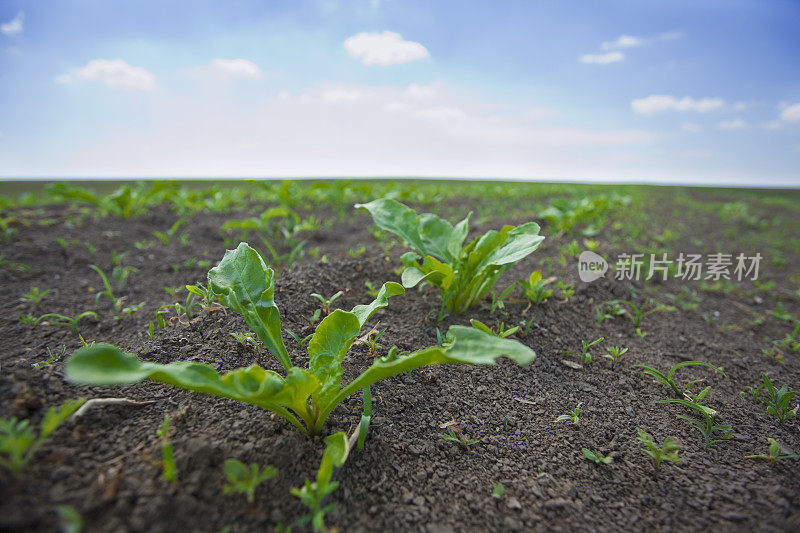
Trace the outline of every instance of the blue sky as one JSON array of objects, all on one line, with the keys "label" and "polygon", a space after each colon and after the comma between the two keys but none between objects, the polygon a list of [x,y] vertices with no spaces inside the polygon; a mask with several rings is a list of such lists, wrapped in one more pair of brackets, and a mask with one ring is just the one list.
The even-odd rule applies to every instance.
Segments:
[{"label": "blue sky", "polygon": [[489,2],[433,0],[177,1],[1,0],[0,5],[0,177],[196,177],[373,176],[498,177],[692,183],[800,185],[800,2],[763,0],[689,1],[523,1]]}]

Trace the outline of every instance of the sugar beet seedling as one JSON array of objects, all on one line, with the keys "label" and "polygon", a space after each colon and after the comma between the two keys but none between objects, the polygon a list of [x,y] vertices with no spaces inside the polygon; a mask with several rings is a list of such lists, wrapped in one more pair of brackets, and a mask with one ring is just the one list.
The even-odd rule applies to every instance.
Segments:
[{"label": "sugar beet seedling", "polygon": [[266,265],[258,252],[243,242],[235,250],[228,250],[220,263],[208,272],[209,289],[220,303],[241,314],[267,351],[279,361],[285,372],[285,376],[257,365],[235,369],[222,376],[210,365],[187,362],[160,364],[143,361],[113,345],[99,344],[78,350],[66,361],[65,372],[71,382],[88,385],[126,385],[149,379],[194,391],[228,398],[255,405],[274,412],[307,435],[318,435],[332,410],[346,398],[380,380],[424,366],[447,363],[494,364],[496,358],[506,356],[521,364],[529,364],[535,357],[534,351],[514,340],[500,338],[470,327],[451,326],[444,346],[435,346],[404,355],[395,352],[393,358],[384,357],[376,359],[371,367],[346,385],[342,384],[342,363],[367,320],[377,311],[387,306],[389,298],[404,293],[403,287],[393,282],[384,283],[373,303],[355,306],[351,311],[334,310],[320,322],[308,345],[309,368],[294,367],[282,338],[280,314],[274,300],[275,286],[274,271]]}]

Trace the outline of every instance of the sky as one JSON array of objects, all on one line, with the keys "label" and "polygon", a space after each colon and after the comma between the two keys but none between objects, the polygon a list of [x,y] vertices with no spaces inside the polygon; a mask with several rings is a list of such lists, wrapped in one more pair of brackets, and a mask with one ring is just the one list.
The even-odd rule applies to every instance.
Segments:
[{"label": "sky", "polygon": [[0,178],[227,177],[451,177],[744,185],[800,186],[800,2],[792,0],[557,1],[383,0],[235,0],[221,1],[0,0]]}]

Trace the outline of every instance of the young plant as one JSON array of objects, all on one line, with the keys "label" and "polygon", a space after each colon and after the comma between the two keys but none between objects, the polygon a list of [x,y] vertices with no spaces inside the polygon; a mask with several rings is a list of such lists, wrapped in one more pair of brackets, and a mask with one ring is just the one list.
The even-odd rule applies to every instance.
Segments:
[{"label": "young plant", "polygon": [[311,293],[311,296],[315,298],[320,301],[320,307],[322,311],[326,317],[331,314],[333,303],[343,295],[345,292],[340,290],[329,298],[325,298],[325,297],[317,293]]},{"label": "young plant", "polygon": [[664,439],[662,446],[659,446],[647,432],[641,428],[637,428],[638,434],[637,440],[644,446],[641,450],[652,459],[655,470],[658,471],[660,464],[664,462],[676,463],[680,462],[679,452],[681,447],[678,441],[673,437],[669,436]]},{"label": "young plant", "polygon": [[85,318],[92,318],[96,320],[98,319],[97,313],[91,311],[87,311],[73,318],[63,315],[55,313],[49,313],[36,318],[31,314],[20,317],[20,320],[33,328],[47,319],[55,319],[53,320],[47,320],[45,324],[66,326],[73,330],[76,334],[80,336],[79,322]]},{"label": "young plant", "polygon": [[439,434],[440,438],[446,441],[455,443],[466,450],[480,441],[472,439],[463,432],[463,430],[454,423],[447,425],[446,431]]},{"label": "young plant", "polygon": [[634,327],[639,328],[643,319],[652,313],[666,311],[675,311],[674,307],[665,305],[650,298],[641,308],[631,302],[626,300],[615,300],[614,303],[625,305],[628,309],[623,310],[629,317]]},{"label": "young plant", "polygon": [[366,204],[356,204],[356,208],[366,209],[371,215],[377,226],[398,236],[417,251],[402,255],[403,266],[402,281],[405,288],[414,287],[424,280],[436,287],[440,292],[442,304],[440,318],[444,317],[444,308],[458,315],[477,304],[493,287],[503,273],[538,248],[544,238],[539,233],[539,226],[532,222],[515,227],[506,225],[499,231],[490,231],[464,246],[470,215],[454,226],[447,221],[432,214],[417,215],[412,209],[392,199],[382,198]]},{"label": "young plant", "polygon": [[504,486],[502,482],[498,482],[493,488],[492,497],[496,499],[502,499],[505,490]]},{"label": "young plant", "polygon": [[76,400],[68,401],[58,407],[50,407],[42,420],[38,436],[36,436],[29,420],[20,420],[16,418],[0,419],[0,466],[9,470],[12,474],[16,474],[23,470],[47,438],[71,415],[85,402],[84,397]]},{"label": "young plant", "polygon": [[581,339],[581,347],[580,352],[578,352],[567,350],[561,352],[561,354],[569,354],[574,355],[578,358],[582,365],[589,365],[592,359],[589,350],[589,348],[598,343],[603,341],[605,337],[601,337],[589,343]]},{"label": "young plant", "polygon": [[358,339],[365,344],[368,348],[369,352],[369,357],[374,357],[377,355],[377,351],[383,347],[376,342],[381,335],[387,328],[380,330],[377,329],[380,324],[380,320],[378,323],[365,335]]},{"label": "young plant", "polygon": [[575,291],[575,286],[571,283],[564,283],[561,279],[558,282],[558,287],[562,294],[562,303],[568,301],[570,297],[574,295]]},{"label": "young plant", "polygon": [[51,290],[40,291],[38,287],[31,287],[28,293],[22,295],[22,299],[31,303],[36,307],[40,304],[43,299]]},{"label": "young plant", "polygon": [[314,532],[320,532],[327,531],[324,521],[325,514],[335,509],[337,504],[323,505],[323,500],[338,488],[340,482],[331,480],[333,472],[333,467],[341,467],[349,454],[349,442],[343,431],[329,436],[325,440],[326,447],[315,481],[306,480],[303,488],[291,488],[291,494],[299,498],[304,506],[308,509],[309,513],[298,520],[296,524],[301,525],[311,522]]},{"label": "young plant", "polygon": [[584,457],[596,464],[608,464],[612,462],[612,457],[603,455],[599,452],[596,452],[584,447],[582,450]]},{"label": "young plant", "polygon": [[265,481],[274,477],[277,473],[276,469],[268,465],[261,471],[258,463],[252,463],[249,468],[239,460],[230,458],[225,461],[223,469],[225,475],[229,483],[224,486],[223,490],[224,494],[229,494],[232,492],[237,492],[245,494],[249,503],[253,503],[255,491],[258,485]]},{"label": "young plant", "polygon": [[536,270],[531,274],[527,280],[518,280],[518,283],[522,288],[524,296],[533,304],[542,304],[553,294],[554,290],[546,287],[556,278],[542,279],[542,274],[540,270]]},{"label": "young plant", "polygon": [[607,353],[600,355],[603,357],[611,360],[612,369],[614,369],[616,365],[619,360],[624,354],[628,352],[628,348],[626,347],[622,348],[614,346],[606,348]]},{"label": "young plant", "polygon": [[570,413],[566,414],[559,415],[555,420],[557,422],[567,421],[571,421],[574,425],[578,425],[579,423],[580,408],[583,402],[579,402],[576,406]]},{"label": "young plant", "polygon": [[795,391],[790,391],[786,385],[777,390],[767,375],[762,375],[763,386],[767,393],[766,399],[764,400],[767,406],[766,411],[779,420],[781,424],[785,423],[788,419],[796,416],[798,409],[798,404],[791,408],[791,403],[795,396]]},{"label": "young plant", "polygon": [[516,333],[520,330],[520,326],[511,327],[506,329],[503,322],[499,322],[496,324],[496,328],[491,328],[482,322],[476,319],[469,319],[472,326],[485,332],[502,338],[506,338]]},{"label": "young plant", "polygon": [[95,297],[95,305],[99,305],[100,298],[104,296],[111,301],[116,317],[120,314],[123,298],[118,298],[114,296],[112,287],[105,273],[98,267],[92,264],[88,266],[96,271],[100,276],[104,286],[104,290],[97,293]]},{"label": "young plant", "polygon": [[680,387],[673,379],[674,374],[679,368],[691,366],[701,366],[710,368],[726,377],[727,376],[722,369],[709,363],[694,361],[685,361],[679,363],[672,367],[666,375],[659,371],[651,367],[644,365],[638,365],[638,367],[643,369],[641,376],[650,375],[659,382],[670,388],[676,396],[694,402],[700,399],[691,392],[689,388],[703,381],[702,379],[692,380]]},{"label": "young plant", "polygon": [[800,455],[794,454],[784,454],[780,445],[774,438],[768,438],[769,445],[767,454],[765,455],[759,454],[746,456],[746,458],[758,461],[768,462],[774,464],[783,460],[800,459]]},{"label": "young plant", "polygon": [[163,475],[162,475],[163,479],[169,482],[173,482],[177,481],[177,471],[174,459],[173,450],[173,446],[169,439],[170,425],[171,421],[169,416],[165,416],[161,426],[157,431],[157,435],[161,438],[162,444],[161,443]]},{"label": "young plant", "polygon": [[[700,414],[700,418],[695,418],[684,415],[676,415],[677,417],[686,421],[698,430],[703,435],[705,448],[728,439],[733,432],[732,427],[728,424],[716,424],[716,418],[717,412],[706,405],[699,403],[711,388],[707,387],[699,396],[701,396],[695,401],[689,401],[684,399],[672,398],[665,400],[660,400],[659,403],[676,403],[696,411]],[[713,439],[714,434],[720,432],[722,435],[720,439]]]},{"label": "young plant", "polygon": [[308,345],[309,368],[293,366],[281,336],[280,314],[274,299],[274,272],[256,251],[244,242],[235,249],[227,251],[221,262],[208,272],[209,288],[219,302],[242,315],[268,352],[275,356],[285,371],[285,376],[257,365],[235,369],[222,376],[210,365],[186,362],[163,364],[142,361],[113,345],[99,344],[79,350],[66,361],[65,372],[69,382],[87,385],[126,385],[149,379],[194,391],[228,398],[255,405],[274,412],[308,435],[318,435],[332,410],[348,396],[380,380],[421,367],[445,363],[494,364],[496,358],[506,356],[523,365],[531,362],[536,354],[529,348],[511,339],[502,339],[473,328],[452,325],[448,333],[448,342],[442,347],[436,346],[393,358],[377,358],[371,366],[348,384],[342,385],[343,370],[341,364],[364,325],[376,311],[387,306],[389,297],[405,292],[400,284],[388,282],[383,285],[376,299],[368,305],[357,305],[349,312],[337,309],[320,322]]}]

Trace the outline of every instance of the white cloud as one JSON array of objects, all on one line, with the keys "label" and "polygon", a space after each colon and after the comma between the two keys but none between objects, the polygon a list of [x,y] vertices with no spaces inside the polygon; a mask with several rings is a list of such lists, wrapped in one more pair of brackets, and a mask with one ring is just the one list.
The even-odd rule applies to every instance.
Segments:
[{"label": "white cloud", "polygon": [[243,58],[229,59],[224,59],[219,58],[211,60],[211,68],[225,75],[236,76],[247,78],[260,78],[263,74],[262,70],[253,62]]},{"label": "white cloud", "polygon": [[428,57],[428,51],[422,44],[412,41],[405,41],[400,34],[388,31],[381,33],[374,33],[362,32],[345,40],[344,45],[347,52],[353,57],[360,60],[366,66],[387,66],[406,63]]},{"label": "white cloud", "polygon": [[605,50],[623,49],[641,46],[645,44],[646,40],[642,38],[623,34],[613,41],[603,42],[601,47]]},{"label": "white cloud", "polygon": [[689,122],[686,122],[682,123],[681,128],[685,131],[693,132],[694,133],[702,131],[702,129],[700,125],[695,123]]},{"label": "white cloud", "polygon": [[718,125],[719,129],[724,130],[742,130],[747,129],[748,125],[746,121],[740,118],[731,119],[720,121]]},{"label": "white cloud", "polygon": [[636,99],[631,102],[631,107],[637,114],[648,115],[668,111],[677,111],[681,112],[692,111],[701,113],[705,113],[723,108],[725,104],[724,100],[720,98],[705,98],[695,99],[691,97],[684,97],[679,99],[670,95],[653,95],[640,99]]},{"label": "white cloud", "polygon": [[800,103],[794,103],[796,104],[788,105],[783,108],[780,114],[781,119],[787,122],[800,122]]},{"label": "white cloud", "polygon": [[15,18],[10,21],[0,24],[0,32],[8,36],[13,36],[22,33],[24,30],[24,20],[25,16],[24,12],[20,11]]},{"label": "white cloud", "polygon": [[611,52],[606,54],[584,54],[579,57],[580,61],[584,63],[597,64],[607,64],[622,61],[626,56],[620,52]]},{"label": "white cloud", "polygon": [[327,102],[335,103],[342,102],[352,102],[360,99],[362,95],[360,91],[354,89],[342,88],[331,88],[323,90],[322,99]]},{"label": "white cloud", "polygon": [[765,130],[772,131],[780,130],[785,127],[785,123],[779,120],[773,120],[761,124],[760,127]]},{"label": "white cloud", "polygon": [[133,66],[120,59],[110,60],[97,59],[91,61],[85,66],[77,70],[74,75],[62,74],[55,78],[56,83],[71,83],[77,78],[92,81],[97,81],[107,86],[133,90],[152,90],[156,87],[155,76],[143,67]]},{"label": "white cloud", "polygon": [[422,85],[415,83],[410,83],[405,90],[404,94],[412,98],[425,99],[434,98],[439,95],[440,89],[438,86],[433,84],[429,85]]},{"label": "white cloud", "polygon": [[739,112],[747,110],[751,105],[750,103],[742,101],[736,101],[732,106],[733,110]]},{"label": "white cloud", "polygon": [[434,107],[421,109],[413,113],[413,117],[436,121],[449,121],[461,119],[466,117],[465,112],[459,108],[448,106],[442,106],[438,107]]}]

